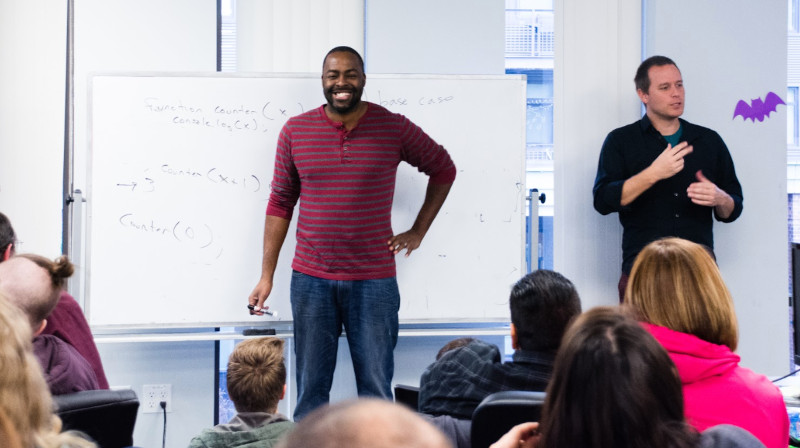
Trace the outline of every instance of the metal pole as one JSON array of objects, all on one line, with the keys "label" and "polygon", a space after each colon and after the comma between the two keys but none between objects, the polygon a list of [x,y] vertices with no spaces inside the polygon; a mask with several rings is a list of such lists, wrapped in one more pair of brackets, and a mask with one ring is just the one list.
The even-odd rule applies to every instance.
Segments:
[{"label": "metal pole", "polygon": [[538,189],[529,189],[529,194],[526,199],[528,200],[528,223],[526,235],[527,255],[526,259],[527,263],[527,270],[529,274],[531,271],[539,269],[539,263],[541,251],[541,246],[539,240],[539,202],[545,203],[545,194],[540,195]]}]

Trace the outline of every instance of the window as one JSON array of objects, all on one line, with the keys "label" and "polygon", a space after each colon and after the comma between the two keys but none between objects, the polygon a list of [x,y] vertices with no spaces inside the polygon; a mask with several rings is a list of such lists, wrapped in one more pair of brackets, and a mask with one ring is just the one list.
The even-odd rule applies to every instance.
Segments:
[{"label": "window", "polygon": [[545,203],[538,206],[538,221],[539,225],[538,250],[529,251],[531,258],[539,258],[528,261],[531,268],[553,269],[553,190],[554,186],[553,173],[553,68],[554,46],[554,21],[552,0],[506,0],[506,24],[505,53],[507,74],[523,74],[527,76],[526,151],[526,189],[537,189],[539,193],[545,195]]},{"label": "window", "polygon": [[800,90],[799,86],[789,86],[787,90],[786,102],[787,112],[787,145],[791,151],[800,151],[800,140],[798,134],[798,120],[799,120],[797,104],[798,100],[798,90]]},{"label": "window", "polygon": [[219,57],[219,71],[224,72],[233,72],[237,71],[237,54],[236,50],[237,42],[236,5],[235,0],[221,0],[219,13],[220,17],[219,21],[220,25],[219,36],[219,47],[218,51]]}]

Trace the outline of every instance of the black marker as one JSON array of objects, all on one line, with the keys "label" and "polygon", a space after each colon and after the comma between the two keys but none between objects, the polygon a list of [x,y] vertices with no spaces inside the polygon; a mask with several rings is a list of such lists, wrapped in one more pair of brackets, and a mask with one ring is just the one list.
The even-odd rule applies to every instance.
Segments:
[{"label": "black marker", "polygon": [[[271,316],[276,317],[277,317],[277,311],[272,311],[265,309],[261,309],[260,312],[262,312]],[[250,311],[251,310],[255,311],[255,306],[253,305],[247,305],[247,307]]]}]

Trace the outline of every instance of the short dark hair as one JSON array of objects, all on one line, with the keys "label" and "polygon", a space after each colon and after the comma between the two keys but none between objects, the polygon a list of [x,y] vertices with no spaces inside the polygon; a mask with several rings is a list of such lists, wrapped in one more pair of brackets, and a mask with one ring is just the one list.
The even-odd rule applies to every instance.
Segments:
[{"label": "short dark hair", "polygon": [[638,68],[634,80],[637,91],[638,89],[645,93],[648,93],[651,82],[649,76],[649,69],[656,66],[674,65],[677,69],[677,64],[671,59],[665,56],[656,55],[648,58],[643,61]]},{"label": "short dark hair", "polygon": [[0,212],[0,253],[4,251],[11,244],[15,244],[16,240],[16,236],[13,228],[7,216]]},{"label": "short dark hair", "polygon": [[549,270],[538,270],[526,275],[513,286],[510,297],[511,320],[516,329],[517,339],[520,348],[527,350],[533,350],[556,351],[567,327],[573,318],[580,314],[581,310],[580,298],[572,282],[559,273]]},{"label": "short dark hair", "polygon": [[286,380],[286,370],[283,353],[284,347],[284,340],[273,337],[262,337],[264,338],[248,339],[236,345],[228,360],[227,381],[228,394],[238,412],[263,412],[274,413],[281,398]]},{"label": "short dark hair", "polygon": [[452,340],[443,346],[439,351],[436,356],[436,360],[439,360],[443,355],[452,350],[462,347],[466,346],[475,341],[477,339],[470,337],[463,337]]},{"label": "short dark hair", "polygon": [[684,418],[682,386],[675,366],[664,348],[633,318],[624,315],[615,307],[597,307],[579,316],[567,332],[557,356],[542,412],[540,447],[591,446],[617,447],[632,446],[668,446],[674,448],[696,447],[699,436]]},{"label": "short dark hair", "polygon": [[361,68],[363,74],[365,70],[364,62],[360,54],[356,50],[351,47],[347,46],[337,46],[332,49],[328,52],[323,60],[323,67],[329,55],[330,56],[332,53],[339,52],[345,52],[350,53],[356,56]]}]

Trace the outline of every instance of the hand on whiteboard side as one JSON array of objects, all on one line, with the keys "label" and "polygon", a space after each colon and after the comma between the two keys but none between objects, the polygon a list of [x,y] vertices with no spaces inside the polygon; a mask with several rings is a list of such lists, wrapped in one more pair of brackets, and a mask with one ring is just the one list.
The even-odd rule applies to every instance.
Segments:
[{"label": "hand on whiteboard side", "polygon": [[265,302],[269,296],[273,285],[271,280],[263,278],[261,278],[249,297],[248,302],[249,305],[254,305],[255,309],[249,311],[251,315],[264,315],[260,310],[263,308],[270,308],[268,307],[263,307]]},{"label": "hand on whiteboard side", "polygon": [[412,251],[417,249],[420,245],[423,237],[420,233],[412,229],[406,232],[393,236],[388,242],[389,249],[396,255],[403,250],[406,250],[405,256],[408,257]]}]

